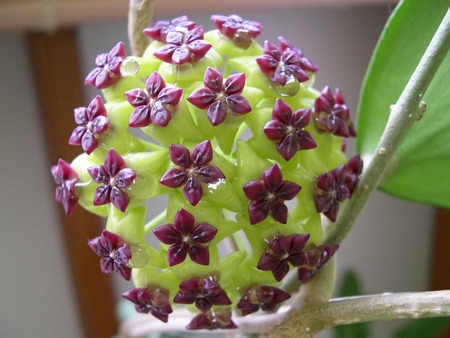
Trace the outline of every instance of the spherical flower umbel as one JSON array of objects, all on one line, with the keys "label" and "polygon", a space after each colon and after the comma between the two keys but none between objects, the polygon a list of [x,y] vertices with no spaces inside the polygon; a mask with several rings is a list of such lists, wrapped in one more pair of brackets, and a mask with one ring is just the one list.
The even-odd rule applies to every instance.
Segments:
[{"label": "spherical flower umbel", "polygon": [[204,222],[195,224],[195,217],[184,209],[180,209],[175,216],[174,224],[167,224],[156,228],[152,231],[158,239],[165,244],[171,245],[168,251],[168,256],[169,266],[173,266],[179,264],[184,261],[187,255],[195,262],[202,265],[209,265],[209,251],[207,245],[215,236],[218,230],[209,224]]},{"label": "spherical flower umbel", "polygon": [[308,109],[298,109],[293,113],[289,105],[280,99],[277,99],[272,113],[272,120],[266,124],[263,130],[267,137],[271,140],[277,141],[277,150],[287,162],[294,157],[298,150],[303,150],[312,149],[317,147],[316,143],[310,133],[304,129],[310,122],[311,111]]},{"label": "spherical flower umbel", "polygon": [[301,191],[301,186],[293,182],[282,180],[282,173],[280,167],[276,164],[274,164],[262,174],[262,181],[252,181],[243,186],[244,193],[251,201],[248,208],[249,215],[251,224],[256,224],[263,221],[270,215],[278,222],[285,224],[287,223],[288,213],[288,207],[283,203],[287,200],[292,200]]},{"label": "spherical flower umbel", "polygon": [[168,321],[168,315],[173,312],[169,299],[169,291],[165,289],[155,285],[150,285],[146,288],[136,288],[128,291],[122,294],[122,297],[134,303],[137,312],[147,314],[145,313],[150,313],[156,318],[160,320],[165,323],[169,322]]},{"label": "spherical flower umbel", "polygon": [[205,278],[193,278],[180,283],[179,287],[179,291],[174,298],[174,302],[180,304],[193,304],[194,302],[197,308],[204,313],[211,309],[212,305],[220,306],[229,305],[232,303],[224,290],[220,286],[215,277],[207,277]]},{"label": "spherical flower umbel", "polygon": [[227,309],[211,310],[207,312],[199,314],[193,318],[189,324],[185,327],[189,330],[196,330],[205,329],[209,330],[224,329],[236,329],[238,326],[231,320],[232,313],[230,309],[226,308]]},{"label": "spherical flower umbel", "polygon": [[326,86],[322,91],[319,97],[315,100],[314,107],[314,121],[318,131],[325,132],[329,132],[334,135],[345,137],[356,137],[356,132],[352,122],[350,119],[350,115],[348,107],[345,103],[342,93],[339,89],[336,89],[334,96],[329,86]]},{"label": "spherical flower umbel", "polygon": [[237,305],[237,308],[241,310],[242,317],[257,311],[260,310],[259,309],[270,312],[275,310],[278,305],[291,297],[291,295],[287,292],[275,287],[265,285],[261,285],[248,288],[245,292],[240,300]]},{"label": "spherical flower umbel", "polygon": [[145,127],[153,123],[158,126],[166,127],[169,123],[172,117],[172,112],[175,106],[179,103],[183,90],[176,87],[167,87],[164,80],[158,72],[153,72],[148,78],[145,85],[146,91],[139,89],[134,89],[126,92],[125,96],[128,102],[135,108],[130,117],[129,126],[133,128],[141,127]]},{"label": "spherical flower umbel", "polygon": [[122,77],[120,71],[120,67],[125,56],[125,51],[123,42],[119,42],[113,47],[109,53],[104,53],[97,55],[95,62],[96,66],[88,75],[85,80],[85,84],[94,86],[98,89],[104,89],[110,86],[118,81]]},{"label": "spherical flower umbel", "polygon": [[118,209],[123,212],[126,210],[130,200],[127,194],[126,189],[134,182],[136,175],[134,171],[126,166],[124,159],[113,149],[110,149],[107,154],[105,160],[104,165],[99,165],[88,168],[88,171],[94,182],[103,184],[96,189],[93,202],[95,206],[111,203]]},{"label": "spherical flower umbel", "polygon": [[99,256],[101,257],[100,263],[101,271],[104,273],[109,273],[116,271],[126,280],[130,280],[131,276],[131,268],[127,265],[132,256],[129,245],[118,235],[104,229],[99,237],[89,240],[88,244],[93,251]]},{"label": "spherical flower umbel", "polygon": [[88,154],[91,154],[98,146],[97,137],[105,132],[109,128],[110,122],[103,102],[99,96],[96,96],[87,107],[79,107],[74,110],[74,114],[75,122],[79,125],[74,130],[69,140],[69,144],[74,145],[81,145],[83,150]]},{"label": "spherical flower umbel", "polygon": [[172,31],[176,31],[178,26],[179,27],[183,28],[189,31],[196,27],[196,23],[192,21],[186,16],[180,16],[169,21],[163,20],[158,21],[153,25],[145,29],[144,29],[143,33],[153,39],[160,42],[165,42],[167,34]]},{"label": "spherical flower umbel", "polygon": [[158,49],[153,55],[164,62],[171,63],[179,66],[188,63],[192,63],[204,57],[211,47],[211,45],[203,39],[203,29],[200,25],[190,30],[185,29],[187,28],[179,29],[182,27],[178,27],[173,31],[169,31],[166,36],[165,41],[166,45]]},{"label": "spherical flower umbel", "polygon": [[64,210],[67,215],[71,215],[75,206],[77,205],[79,197],[76,192],[76,185],[79,181],[78,176],[74,169],[70,165],[70,164],[59,158],[57,165],[51,167],[51,171],[55,184],[56,182],[55,200],[63,205]]},{"label": "spherical flower umbel", "polygon": [[260,35],[262,27],[262,24],[258,22],[245,20],[240,17],[241,16],[235,15],[226,16],[220,15],[213,15],[211,19],[221,33],[221,34],[230,39],[239,47],[244,48],[248,48],[251,43],[254,39]]},{"label": "spherical flower umbel", "polygon": [[187,99],[193,105],[201,109],[207,109],[207,118],[214,127],[224,122],[228,112],[230,112],[241,115],[249,113],[252,109],[247,99],[241,95],[245,85],[245,74],[242,73],[231,75],[224,82],[222,75],[215,69],[208,67],[205,72],[204,79],[205,88],[201,88],[194,91]]},{"label": "spherical flower umbel", "polygon": [[183,193],[187,201],[194,206],[202,199],[203,193],[202,182],[207,184],[216,183],[221,179],[226,179],[221,170],[217,167],[209,164],[213,158],[213,149],[210,141],[206,140],[196,145],[193,150],[191,155],[188,149],[181,145],[176,145],[172,144],[169,148],[171,161],[180,167],[168,169],[159,182],[167,187],[176,188],[184,185]]},{"label": "spherical flower umbel", "polygon": [[257,266],[258,270],[272,271],[274,277],[277,281],[281,281],[289,271],[289,262],[292,266],[297,267],[306,263],[306,256],[304,249],[309,239],[309,234],[292,234],[287,236],[280,235],[275,237],[268,245],[266,250],[262,254]]},{"label": "spherical flower umbel", "polygon": [[300,57],[297,51],[291,49],[281,50],[271,42],[265,41],[263,49],[263,55],[257,58],[256,60],[262,72],[271,79],[271,81],[280,85],[283,86],[294,79],[300,83],[308,81],[309,77],[300,66]]}]

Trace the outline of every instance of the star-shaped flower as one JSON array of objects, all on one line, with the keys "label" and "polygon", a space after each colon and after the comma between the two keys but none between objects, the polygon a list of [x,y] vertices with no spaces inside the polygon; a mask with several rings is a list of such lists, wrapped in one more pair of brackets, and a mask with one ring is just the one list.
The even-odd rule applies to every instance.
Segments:
[{"label": "star-shaped flower", "polygon": [[255,224],[260,222],[267,218],[269,214],[278,222],[285,224],[287,223],[288,209],[284,202],[287,200],[292,200],[301,191],[301,186],[289,181],[283,181],[280,167],[276,164],[274,164],[263,173],[262,178],[263,181],[252,181],[243,186],[244,193],[251,201],[248,208],[251,224]]},{"label": "star-shaped flower", "polygon": [[286,236],[281,235],[276,237],[269,243],[267,248],[263,253],[257,265],[257,269],[265,271],[272,271],[274,277],[277,281],[281,281],[290,270],[289,263],[295,267],[302,265],[306,262],[306,258],[304,250],[305,246],[309,239],[309,234],[293,234]]},{"label": "star-shaped flower", "polygon": [[307,131],[303,129],[309,124],[311,112],[309,109],[299,109],[293,113],[289,105],[280,99],[277,99],[272,113],[272,120],[266,124],[263,130],[267,137],[271,140],[277,141],[277,150],[287,162],[300,150],[312,149],[317,147],[317,146],[311,134]]},{"label": "star-shaped flower", "polygon": [[179,27],[183,28],[189,31],[196,27],[196,23],[192,21],[186,16],[182,16],[175,18],[170,21],[164,20],[157,21],[153,26],[144,29],[143,33],[153,39],[161,42],[165,42],[167,34],[172,31],[176,31],[178,26]]},{"label": "star-shaped flower", "polygon": [[321,175],[316,182],[316,191],[314,197],[315,206],[317,211],[322,213],[333,222],[335,222],[338,214],[340,203],[350,198],[359,181],[359,176],[362,170],[363,163],[359,156],[354,156],[348,163]]},{"label": "star-shaped flower", "polygon": [[124,159],[113,149],[110,149],[107,154],[105,160],[104,165],[99,165],[88,168],[88,171],[94,182],[104,184],[96,188],[93,204],[96,205],[103,205],[111,202],[116,208],[124,213],[130,201],[125,189],[130,186],[134,181],[136,175],[134,171],[126,166]]},{"label": "star-shaped flower", "polygon": [[352,122],[350,119],[350,115],[348,107],[345,103],[342,93],[338,88],[333,96],[333,94],[329,86],[326,86],[322,91],[319,97],[315,100],[314,107],[314,119],[317,130],[323,132],[330,132],[331,134],[343,137],[355,137],[356,133]]},{"label": "star-shaped flower", "polygon": [[59,158],[57,165],[51,166],[51,171],[55,184],[56,182],[55,200],[63,205],[64,210],[67,215],[71,215],[75,206],[77,205],[79,197],[77,196],[76,189],[76,185],[79,181],[78,176],[74,169],[70,165],[70,164]]},{"label": "star-shaped flower", "polygon": [[158,319],[166,323],[168,322],[168,315],[173,312],[170,304],[169,297],[169,291],[165,289],[158,286],[150,285],[146,288],[136,288],[128,291],[122,294],[122,297],[134,303],[136,311],[143,314],[149,313]]},{"label": "star-shaped flower", "polygon": [[262,285],[253,287],[247,289],[237,305],[237,308],[241,310],[242,316],[245,316],[254,312],[258,311],[260,308],[264,311],[274,311],[278,305],[291,297],[290,294],[278,288],[270,286]]},{"label": "star-shaped flower", "polygon": [[217,167],[209,164],[213,158],[213,151],[210,141],[206,140],[196,145],[193,150],[191,155],[188,149],[181,145],[176,145],[172,144],[169,148],[171,161],[180,167],[168,169],[159,182],[167,187],[176,188],[184,185],[183,193],[188,202],[193,206],[197,205],[203,196],[202,182],[207,184],[216,183],[221,179],[226,179],[221,170]]},{"label": "star-shaped flower", "polygon": [[129,125],[131,128],[144,127],[149,126],[152,122],[156,125],[166,127],[172,118],[172,112],[177,104],[178,104],[182,94],[182,89],[175,87],[167,87],[164,80],[158,72],[153,72],[146,81],[146,91],[139,89],[134,89],[126,92],[125,96],[128,102],[135,108],[130,116]]},{"label": "star-shaped flower", "polygon": [[212,305],[229,305],[232,303],[224,290],[220,286],[214,277],[201,278],[203,279],[193,278],[182,282],[179,286],[180,290],[175,296],[173,300],[175,303],[182,304],[190,304],[194,303],[197,308],[204,313],[211,309]]},{"label": "star-shaped flower", "polygon": [[193,105],[201,109],[207,109],[207,115],[208,119],[213,126],[223,123],[229,111],[236,114],[247,114],[252,110],[248,101],[245,97],[241,95],[245,85],[245,74],[242,73],[231,75],[224,82],[222,75],[215,69],[208,67],[204,75],[204,81],[205,87],[196,90],[186,99]]},{"label": "star-shaped flower", "polygon": [[245,20],[237,15],[224,16],[220,15],[214,15],[210,18],[214,23],[220,32],[226,37],[232,40],[237,46],[245,49],[248,48],[252,41],[260,35],[262,27],[262,24],[258,22]]},{"label": "star-shaped flower", "polygon": [[339,248],[339,244],[323,244],[318,246],[314,245],[308,246],[307,250],[305,250],[306,254],[304,263],[298,268],[298,278],[301,283],[304,284],[317,273],[317,271],[326,265],[329,260],[336,252]]},{"label": "star-shaped flower", "polygon": [[104,53],[97,55],[95,63],[96,67],[88,75],[85,80],[85,84],[94,86],[98,89],[102,89],[106,88],[110,86],[116,82],[122,77],[120,71],[120,67],[125,56],[125,51],[123,42],[119,42],[113,47],[109,53]]},{"label": "star-shaped flower", "polygon": [[265,41],[263,49],[263,55],[257,58],[256,60],[262,72],[271,79],[272,82],[279,84],[283,86],[290,81],[295,80],[301,83],[309,80],[309,76],[305,72],[300,65],[300,57],[297,51],[291,49],[281,50],[275,45],[269,41]]},{"label": "star-shaped flower", "polygon": [[209,330],[222,329],[234,329],[238,327],[231,319],[232,314],[230,309],[221,309],[219,310],[209,311],[206,313],[201,313],[194,317],[191,321],[186,327],[189,330],[196,330],[205,329]]},{"label": "star-shaped flower", "polygon": [[74,110],[74,114],[75,122],[79,125],[74,130],[69,140],[69,144],[74,145],[81,145],[83,149],[87,154],[91,154],[98,146],[97,137],[105,132],[109,128],[110,122],[104,105],[100,97],[101,96],[96,96],[87,107],[79,107]]},{"label": "star-shaped flower", "polygon": [[312,61],[306,57],[302,51],[298,48],[289,43],[287,40],[282,37],[278,37],[280,49],[283,52],[288,51],[288,50],[296,52],[298,54],[299,62],[300,67],[306,72],[315,73],[318,71],[318,66]]},{"label": "star-shaped flower", "polygon": [[209,265],[209,251],[207,245],[215,236],[218,230],[209,224],[203,222],[196,225],[194,216],[182,208],[175,214],[174,224],[167,224],[156,228],[152,231],[158,239],[165,244],[171,245],[168,251],[168,256],[169,266],[173,266],[183,262],[188,254],[192,261],[202,265]]},{"label": "star-shaped flower", "polygon": [[127,265],[132,256],[129,245],[119,236],[104,229],[99,237],[89,240],[88,244],[93,251],[99,256],[102,257],[100,261],[100,265],[102,273],[110,273],[116,270],[125,280],[130,280],[131,276],[131,268]]},{"label": "star-shaped flower", "polygon": [[211,45],[203,39],[203,29],[200,25],[190,30],[185,29],[187,28],[177,27],[177,30],[168,32],[165,40],[166,44],[157,50],[153,55],[164,62],[180,65],[187,63],[192,63],[204,57],[211,47]]}]

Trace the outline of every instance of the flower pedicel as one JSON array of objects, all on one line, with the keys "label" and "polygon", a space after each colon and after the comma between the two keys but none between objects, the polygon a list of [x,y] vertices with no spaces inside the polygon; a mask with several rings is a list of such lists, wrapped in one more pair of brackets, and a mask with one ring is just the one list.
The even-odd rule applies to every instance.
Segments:
[{"label": "flower pedicel", "polygon": [[[245,316],[258,311],[272,312],[292,296],[280,286],[288,273],[297,275],[299,284],[306,284],[328,262],[338,248],[337,244],[323,243],[322,220],[336,221],[341,203],[350,198],[357,186],[363,163],[358,155],[347,162],[343,149],[344,138],[356,136],[341,90],[325,87],[320,93],[311,86],[319,67],[282,36],[277,43],[266,41],[262,45],[254,40],[261,34],[262,24],[235,16],[214,15],[211,19],[217,29],[208,32],[184,15],[169,21],[159,21],[142,32],[153,40],[142,57],[126,57],[124,45],[120,42],[107,53],[100,54],[85,82],[102,90],[103,98],[95,97],[87,108],[81,107],[74,110],[77,126],[68,142],[86,151],[70,164],[61,159],[51,170],[56,184],[56,200],[63,204],[65,212],[70,215],[78,203],[93,213],[108,217],[105,231],[87,243],[100,258],[100,268],[104,273],[116,272],[125,279],[132,279],[136,287],[122,294],[124,298],[135,304],[137,312],[150,314],[163,322],[169,322],[174,307],[184,304],[194,313],[187,329],[232,329],[237,327],[233,320],[235,314]],[[145,202],[159,195],[168,195],[167,207],[161,215],[145,224]],[[234,242],[239,250],[220,254],[218,246],[225,241]],[[144,238],[147,233],[159,240],[159,248],[151,247]],[[142,139],[129,133],[129,128],[140,128],[144,133]],[[128,72],[125,63],[134,64],[135,71]],[[246,236],[249,246],[242,245],[241,236]],[[250,136],[240,138],[245,129],[250,130]]]}]

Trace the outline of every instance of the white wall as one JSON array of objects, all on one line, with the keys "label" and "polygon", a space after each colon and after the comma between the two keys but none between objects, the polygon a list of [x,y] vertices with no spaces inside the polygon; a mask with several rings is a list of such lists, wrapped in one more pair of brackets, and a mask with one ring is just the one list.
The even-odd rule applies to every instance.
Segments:
[{"label": "white wall", "polygon": [[[0,337],[81,337],[70,287],[70,279],[58,238],[59,234],[52,198],[53,188],[45,157],[45,153],[23,36],[4,32],[0,37],[0,57],[2,68],[0,79],[0,183]],[[342,245],[339,258],[340,272],[353,267],[362,278],[364,291],[369,292],[426,290],[431,240],[432,208],[402,201],[376,193],[351,234]],[[388,7],[369,7],[365,9],[328,9],[241,13],[244,17],[262,22],[264,29],[261,39],[276,41],[277,35],[282,35],[300,48],[321,67],[315,85],[319,89],[328,84],[342,89],[352,111],[355,112],[359,89],[370,54],[389,12]],[[126,41],[126,23],[86,25],[80,28],[80,43],[84,75],[92,68],[95,55],[108,50],[119,40]],[[200,19],[199,14],[188,13],[191,18],[211,29],[210,12]],[[374,337],[387,337],[385,325],[377,325]],[[87,88],[86,100],[79,105],[87,104],[96,91]],[[117,283],[117,294],[130,286]]]}]

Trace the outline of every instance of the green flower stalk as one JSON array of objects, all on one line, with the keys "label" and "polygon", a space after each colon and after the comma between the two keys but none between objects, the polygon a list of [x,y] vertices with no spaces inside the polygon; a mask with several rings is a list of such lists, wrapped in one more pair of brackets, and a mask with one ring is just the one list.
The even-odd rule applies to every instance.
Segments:
[{"label": "green flower stalk", "polygon": [[[337,244],[323,244],[324,231],[321,219],[335,221],[339,211],[339,204],[350,198],[357,186],[362,167],[362,160],[357,156],[347,163],[344,151],[344,138],[356,135],[341,91],[327,87],[320,93],[312,87],[317,65],[303,55],[302,51],[280,37],[278,45],[268,41],[262,45],[254,40],[261,34],[262,24],[234,16],[213,15],[212,20],[217,29],[207,32],[185,16],[168,21],[159,21],[142,32],[153,39],[142,57],[126,57],[123,43],[118,43],[112,50],[97,57],[96,67],[84,81],[102,90],[103,98],[96,96],[87,108],[81,107],[75,110],[76,128],[68,143],[81,146],[85,152],[70,164],[62,160],[51,169],[56,185],[56,200],[62,203],[67,214],[71,214],[77,204],[96,214],[107,217],[106,228],[99,237],[90,240],[89,245],[101,258],[102,272],[116,271],[126,279],[132,278],[136,287],[122,296],[134,303],[138,312],[149,313],[164,322],[170,322],[171,309],[184,304],[194,313],[187,329],[236,329],[233,316],[248,315],[259,310],[273,312],[291,295],[280,287],[289,270],[296,270],[300,284],[305,284],[325,265],[338,248]],[[167,210],[145,224],[146,202],[161,194],[168,197]],[[234,243],[235,250],[228,252],[218,250],[225,241]],[[156,237],[160,244],[154,248],[145,241],[146,234]],[[141,138],[132,135],[129,128],[142,130],[145,135]]]}]

